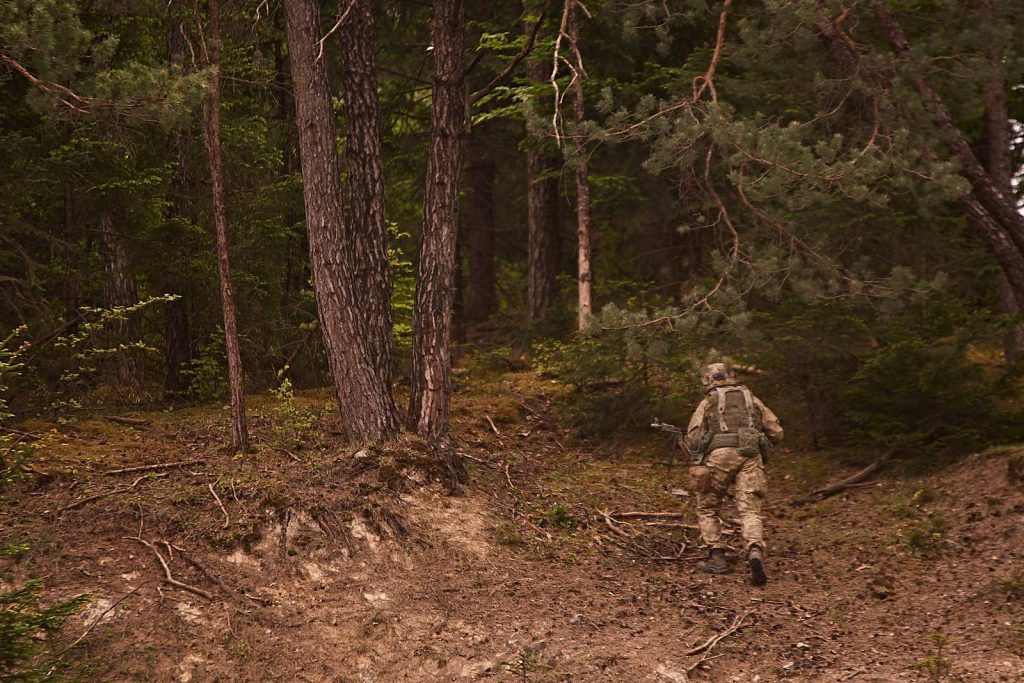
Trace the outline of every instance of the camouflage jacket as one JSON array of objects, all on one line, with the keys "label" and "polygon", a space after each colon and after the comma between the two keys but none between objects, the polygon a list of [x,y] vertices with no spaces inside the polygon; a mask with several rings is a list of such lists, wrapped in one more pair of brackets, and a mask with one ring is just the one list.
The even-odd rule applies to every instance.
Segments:
[{"label": "camouflage jacket", "polygon": [[[685,438],[686,445],[692,452],[699,448],[702,439],[708,429],[707,422],[707,414],[711,401],[705,397],[696,409],[689,423]],[[759,413],[763,433],[773,446],[777,445],[783,440],[783,430],[777,416],[757,397],[753,396],[753,409]],[[741,384],[736,387],[742,388]]]}]

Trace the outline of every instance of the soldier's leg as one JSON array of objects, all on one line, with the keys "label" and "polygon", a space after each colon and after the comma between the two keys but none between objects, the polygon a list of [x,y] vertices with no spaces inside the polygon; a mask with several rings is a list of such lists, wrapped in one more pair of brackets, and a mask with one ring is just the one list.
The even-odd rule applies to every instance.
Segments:
[{"label": "soldier's leg", "polygon": [[764,585],[768,579],[764,569],[763,558],[764,543],[763,536],[762,509],[767,487],[766,478],[761,456],[748,459],[741,467],[736,479],[736,500],[742,526],[742,534],[746,545],[752,583],[759,586]]},{"label": "soldier's leg", "polygon": [[705,464],[706,472],[697,489],[697,513],[702,539],[710,548],[724,549],[726,545],[722,540],[721,523],[719,515],[722,502],[736,474],[738,467],[741,463],[737,449],[718,449],[710,453]]},{"label": "soldier's leg", "polygon": [[711,477],[709,471],[703,491],[697,491],[697,503],[696,508],[699,528],[703,542],[711,548],[723,548],[719,510],[722,500],[723,492],[714,489],[711,483]]},{"label": "soldier's leg", "polygon": [[747,458],[740,468],[736,476],[735,498],[742,527],[742,534],[747,551],[754,546],[764,549],[762,510],[764,501],[767,491],[767,481],[761,457]]}]

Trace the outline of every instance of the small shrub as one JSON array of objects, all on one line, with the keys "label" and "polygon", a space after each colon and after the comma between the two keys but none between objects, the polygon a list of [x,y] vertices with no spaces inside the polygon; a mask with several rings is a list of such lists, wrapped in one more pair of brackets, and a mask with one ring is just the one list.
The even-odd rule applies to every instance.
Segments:
[{"label": "small shrub", "polygon": [[557,530],[570,533],[576,530],[582,520],[577,516],[571,514],[567,508],[560,503],[555,503],[548,512],[547,517],[541,520],[541,524]]},{"label": "small shrub", "polygon": [[917,662],[914,668],[919,671],[928,675],[931,680],[937,682],[948,676],[951,670],[951,661],[944,658],[943,654],[947,641],[946,637],[941,634],[937,633],[930,636],[930,642],[934,649],[932,654]]},{"label": "small shrub", "polygon": [[1017,566],[1008,578],[1001,582],[1001,587],[1009,599],[1015,601],[1020,601],[1024,600],[1024,566]]},{"label": "small shrub", "polygon": [[496,541],[499,545],[514,547],[519,547],[525,545],[525,540],[515,525],[509,522],[502,522],[495,526],[494,530]]},{"label": "small shrub", "polygon": [[915,552],[925,556],[933,556],[938,553],[945,539],[945,532],[947,528],[946,520],[940,515],[932,514],[924,521],[911,527],[905,535],[906,544]]},{"label": "small shrub", "polygon": [[190,377],[188,393],[197,401],[207,403],[223,399],[227,394],[226,353],[223,340],[223,334],[219,333],[210,337],[207,342],[201,345],[197,354],[191,359],[189,368],[185,373]]}]

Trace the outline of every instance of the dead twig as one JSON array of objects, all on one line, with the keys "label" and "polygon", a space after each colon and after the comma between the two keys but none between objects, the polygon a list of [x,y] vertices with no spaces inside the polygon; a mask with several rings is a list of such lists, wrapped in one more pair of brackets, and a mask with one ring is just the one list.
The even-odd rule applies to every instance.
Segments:
[{"label": "dead twig", "polygon": [[720,641],[739,630],[744,624],[745,619],[755,611],[747,611],[736,617],[727,629],[711,637],[703,643],[693,648],[686,652],[687,657],[703,652],[708,651],[716,645]]},{"label": "dead twig", "polygon": [[[154,542],[147,541],[139,537],[124,537],[128,540],[133,540],[142,544],[151,549],[157,558],[164,571],[164,583],[205,598],[210,601],[214,601],[214,596],[205,590],[186,584],[175,579],[172,574],[169,565],[157,548]],[[167,544],[169,548],[171,544]]]},{"label": "dead twig", "polygon": [[104,492],[92,495],[77,501],[61,508],[57,511],[60,514],[85,505],[96,500],[116,494],[128,492],[134,490],[143,480],[165,477],[169,473],[160,473],[141,476],[135,479],[131,485],[120,487]]},{"label": "dead twig", "polygon": [[144,583],[134,588],[114,602],[100,614],[93,621],[78,638],[58,653],[57,660],[61,659],[65,654],[81,643],[98,624],[102,621],[104,617],[129,597],[141,589],[145,585]]},{"label": "dead twig", "polygon": [[159,542],[168,548],[168,552],[175,551],[187,562],[191,565],[205,578],[216,585],[227,595],[233,597],[237,595],[244,599],[261,606],[266,606],[272,604],[272,600],[250,595],[242,588],[232,587],[208,570],[197,560],[182,548],[163,540]]},{"label": "dead twig", "polygon": [[501,439],[502,435],[489,415],[485,415],[484,417],[489,424],[493,432]]},{"label": "dead twig", "polygon": [[208,487],[210,491],[225,517],[225,520],[222,528],[227,529],[231,523],[229,514],[215,489],[215,484],[220,482],[220,478],[218,478],[217,482],[213,483],[208,483]]},{"label": "dead twig", "polygon": [[606,524],[612,532],[632,542],[633,540],[632,535],[616,525],[609,513],[603,511],[599,511],[603,518]]},{"label": "dead twig", "polygon": [[796,501],[794,505],[803,505],[822,500],[840,493],[845,490],[858,485],[877,471],[895,455],[895,450],[890,450],[869,465],[853,475],[836,483],[817,489],[810,494]]},{"label": "dead twig", "polygon": [[168,469],[190,465],[204,463],[203,459],[194,459],[194,460],[170,462],[157,464],[124,468],[106,471],[102,474],[109,475],[115,475],[119,474]]},{"label": "dead twig", "polygon": [[123,417],[124,416],[104,415],[104,419],[115,423],[133,426],[147,426],[151,424],[151,421],[147,419]]},{"label": "dead twig", "polygon": [[303,461],[293,452],[285,448],[281,447],[277,447],[276,451],[277,450],[287,455],[291,459],[296,462],[302,463]]},{"label": "dead twig", "polygon": [[610,513],[613,517],[624,518],[668,518],[673,519],[686,517],[683,513],[663,512],[629,511],[631,512],[614,512]]}]

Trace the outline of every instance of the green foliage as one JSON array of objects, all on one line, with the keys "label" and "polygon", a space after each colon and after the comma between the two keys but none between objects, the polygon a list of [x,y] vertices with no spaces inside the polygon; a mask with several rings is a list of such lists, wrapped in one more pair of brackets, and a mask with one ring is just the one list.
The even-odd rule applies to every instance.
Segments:
[{"label": "green foliage", "polygon": [[[58,657],[48,646],[59,636],[65,620],[85,604],[85,596],[80,596],[46,606],[40,605],[41,581],[30,581],[0,592],[0,677],[5,681],[22,681],[27,682],[60,680],[55,674],[63,668]],[[14,417],[8,407],[7,394],[14,378],[24,367],[23,357],[31,345],[18,339],[26,330],[22,326],[0,341],[0,423]],[[18,435],[0,431],[0,505],[2,505],[9,486],[24,475],[21,466],[31,451],[22,445]],[[26,544],[0,545],[0,559],[10,559],[22,556],[29,550]],[[11,579],[0,574],[0,584],[7,584]]]},{"label": "green foliage", "polygon": [[517,547],[525,545],[525,540],[516,526],[509,522],[502,522],[495,526],[494,533],[497,544],[513,547]]},{"label": "green foliage", "polygon": [[277,407],[280,420],[275,422],[275,430],[279,436],[294,435],[312,429],[316,424],[319,418],[316,411],[300,407],[297,403],[292,383],[287,375],[289,368],[285,365],[278,373],[278,385],[270,392],[277,400]]},{"label": "green foliage", "polygon": [[606,436],[618,429],[639,427],[648,424],[654,415],[668,415],[670,405],[677,410],[681,398],[693,398],[696,378],[694,361],[677,333],[663,326],[652,325],[646,313],[623,310],[609,303],[602,311],[589,332],[564,341],[545,341],[534,345],[535,368],[574,386],[576,390],[567,398],[565,406],[577,428],[586,436]]},{"label": "green foliage", "polygon": [[1015,601],[1024,601],[1024,566],[1016,566],[1013,570],[1008,578],[1004,580],[1000,583],[1001,589],[1005,592],[1008,599]]},{"label": "green foliage", "polygon": [[207,403],[219,400],[225,397],[228,389],[226,352],[222,329],[217,327],[218,334],[212,335],[199,349],[197,354],[191,359],[189,368],[186,372],[189,377],[189,395],[200,402]]},{"label": "green foliage", "polygon": [[572,514],[565,506],[560,503],[554,503],[550,509],[546,517],[540,520],[540,524],[556,530],[568,533],[573,533],[582,521],[580,517]]},{"label": "green foliage", "polygon": [[948,639],[940,633],[936,633],[929,638],[932,649],[932,654],[915,663],[914,669],[927,675],[931,681],[937,682],[942,680],[950,674],[951,670],[952,662],[944,657],[944,652],[945,648],[948,643]]},{"label": "green foliage", "polygon": [[928,514],[921,522],[916,523],[909,528],[905,534],[906,543],[911,550],[926,557],[935,557],[945,545],[945,535],[948,525],[944,517],[936,513]]}]

